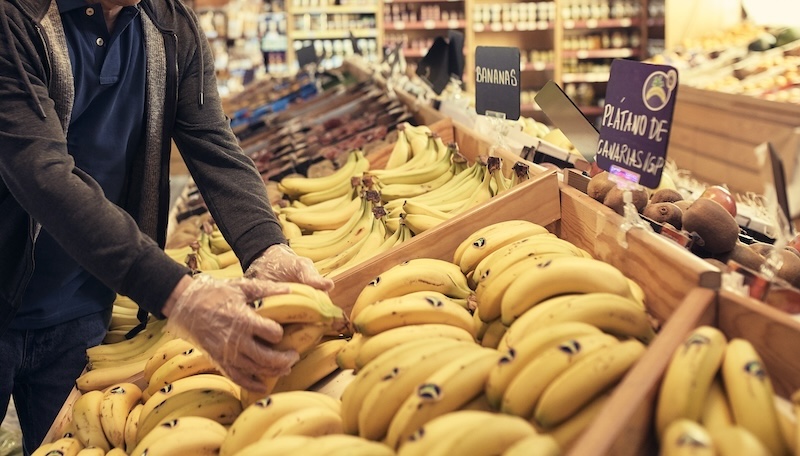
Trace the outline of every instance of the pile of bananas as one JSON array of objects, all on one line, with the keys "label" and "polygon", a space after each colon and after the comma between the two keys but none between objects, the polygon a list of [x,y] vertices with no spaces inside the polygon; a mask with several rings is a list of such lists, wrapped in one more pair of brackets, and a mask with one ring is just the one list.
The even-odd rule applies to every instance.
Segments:
[{"label": "pile of bananas", "polygon": [[[663,454],[677,454],[692,446],[693,454],[744,455],[758,456],[796,454],[797,447],[795,418],[777,408],[772,384],[759,355],[749,341],[738,338],[728,339],[717,328],[702,326],[695,329],[672,356],[660,389],[656,410],[656,427]],[[800,399],[800,394],[795,394],[794,399]]]},{"label": "pile of bananas", "polygon": [[507,190],[528,176],[526,167],[520,163],[511,177],[507,178],[502,172],[499,159],[491,157],[484,161],[477,160],[469,166],[454,144],[447,145],[426,126],[415,127],[405,123],[398,131],[398,139],[389,155],[385,169],[371,170],[369,162],[360,150],[353,150],[340,168],[328,176],[313,178],[291,176],[280,180],[279,189],[288,199],[283,205],[277,205],[273,208],[292,247],[298,254],[312,259],[321,274],[333,276],[366,259],[390,249],[414,235],[418,234]]}]

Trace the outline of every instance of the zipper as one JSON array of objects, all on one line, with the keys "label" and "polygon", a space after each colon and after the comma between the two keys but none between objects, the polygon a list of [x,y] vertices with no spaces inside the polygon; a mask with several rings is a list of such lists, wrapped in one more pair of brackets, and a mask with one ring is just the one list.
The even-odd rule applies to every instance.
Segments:
[{"label": "zipper", "polygon": [[49,87],[49,82],[52,78],[52,64],[46,39],[42,31],[40,26],[36,23],[33,24],[41,40],[44,51],[44,55],[46,59],[47,64],[48,82]]}]

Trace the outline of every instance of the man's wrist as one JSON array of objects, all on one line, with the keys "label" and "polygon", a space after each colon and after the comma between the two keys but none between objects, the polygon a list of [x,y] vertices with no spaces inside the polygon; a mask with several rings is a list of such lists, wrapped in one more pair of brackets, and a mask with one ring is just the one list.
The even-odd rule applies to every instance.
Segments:
[{"label": "man's wrist", "polygon": [[173,290],[164,305],[162,309],[162,314],[167,317],[169,317],[173,309],[175,304],[179,298],[184,292],[192,283],[192,279],[189,275],[185,275],[178,283]]}]

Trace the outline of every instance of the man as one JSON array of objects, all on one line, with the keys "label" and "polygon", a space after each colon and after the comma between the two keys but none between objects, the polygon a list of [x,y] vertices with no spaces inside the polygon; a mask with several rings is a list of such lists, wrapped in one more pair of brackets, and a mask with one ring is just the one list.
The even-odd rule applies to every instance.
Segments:
[{"label": "man", "polygon": [[[268,203],[265,188],[251,161],[242,154],[219,103],[211,52],[198,27],[196,16],[178,0],[31,0],[0,0],[0,283],[0,413],[4,413],[12,393],[24,435],[24,452],[31,453],[40,443],[85,363],[85,349],[103,340],[115,292],[131,297],[144,309],[160,317],[169,317],[169,324],[198,343],[232,379],[245,387],[258,390],[266,377],[287,373],[298,354],[275,352],[268,347],[282,338],[278,323],[259,318],[243,304],[254,296],[288,292],[287,286],[273,281],[300,281],[328,291],[333,283],[318,275],[309,259],[298,258],[288,247]],[[171,138],[175,141],[214,218],[251,279],[232,282],[190,279],[187,269],[163,254],[169,199],[168,167]]]}]

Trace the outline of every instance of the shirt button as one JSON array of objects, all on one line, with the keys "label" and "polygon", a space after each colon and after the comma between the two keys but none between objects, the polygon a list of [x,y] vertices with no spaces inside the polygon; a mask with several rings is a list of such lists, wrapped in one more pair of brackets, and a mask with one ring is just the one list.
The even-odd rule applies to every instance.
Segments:
[{"label": "shirt button", "polygon": [[86,8],[86,12],[85,10],[87,16],[93,16],[95,12],[94,8],[90,7]]},{"label": "shirt button", "polygon": [[96,40],[96,44],[99,46],[103,46],[104,44],[104,40],[100,37],[99,36]]}]

